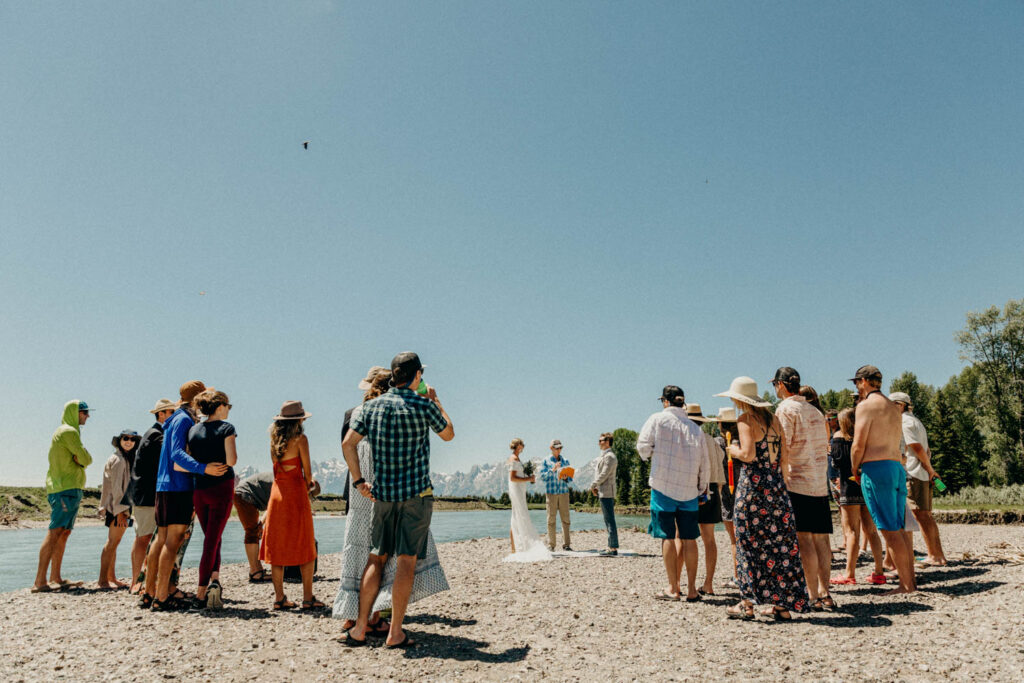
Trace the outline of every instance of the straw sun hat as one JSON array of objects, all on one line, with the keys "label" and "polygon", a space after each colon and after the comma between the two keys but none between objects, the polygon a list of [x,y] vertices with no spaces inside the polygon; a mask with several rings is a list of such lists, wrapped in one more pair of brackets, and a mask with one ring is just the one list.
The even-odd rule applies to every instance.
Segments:
[{"label": "straw sun hat", "polygon": [[770,407],[772,403],[762,401],[758,393],[756,381],[749,377],[742,376],[734,379],[731,383],[729,390],[715,395],[717,397],[727,397],[757,407]]}]

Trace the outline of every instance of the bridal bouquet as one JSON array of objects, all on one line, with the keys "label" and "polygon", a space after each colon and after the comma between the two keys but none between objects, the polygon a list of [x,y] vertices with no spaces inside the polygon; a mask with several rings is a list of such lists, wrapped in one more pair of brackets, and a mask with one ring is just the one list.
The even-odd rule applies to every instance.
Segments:
[{"label": "bridal bouquet", "polygon": [[524,476],[530,477],[534,475],[534,466],[533,462],[528,460],[529,461],[524,462],[523,465]]}]

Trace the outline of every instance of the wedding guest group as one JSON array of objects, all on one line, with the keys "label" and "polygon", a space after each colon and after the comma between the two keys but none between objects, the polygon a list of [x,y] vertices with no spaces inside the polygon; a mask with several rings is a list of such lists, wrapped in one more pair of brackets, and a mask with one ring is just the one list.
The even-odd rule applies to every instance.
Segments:
[{"label": "wedding guest group", "polygon": [[[836,609],[828,586],[855,585],[860,543],[870,544],[875,565],[866,582],[885,585],[881,531],[899,583],[889,595],[916,591],[911,532],[917,520],[929,552],[925,566],[946,563],[931,509],[931,487],[936,478],[926,432],[907,393],[881,394],[882,372],[868,364],[855,372],[856,406],[826,417],[816,393],[791,366],[778,367],[771,382],[780,401],[773,411],[752,377],[737,376],[720,396],[732,403],[710,418],[674,384],[664,386],[658,399],[662,407],[645,421],[635,442],[639,458],[650,463],[650,535],[660,543],[667,588],[654,594],[657,601],[694,603],[716,593],[714,575],[719,561],[714,526],[724,522],[734,551],[728,587],[739,591],[739,601],[725,611],[728,618],[790,621],[795,613]],[[102,591],[129,588],[115,574],[117,548],[128,526],[136,526],[130,592],[140,591],[139,605],[155,611],[220,609],[224,604],[220,573],[223,532],[234,507],[243,526],[249,583],[273,582],[272,611],[326,609],[313,590],[317,553],[311,499],[318,491],[304,425],[312,416],[298,400],[285,401],[271,421],[268,435],[271,470],[236,482],[237,433],[227,420],[233,407],[227,394],[194,379],[180,386],[178,402],[161,398],[150,412],[156,421],[143,435],[126,428],[112,438],[113,452],[104,465],[98,510],[108,530],[100,555],[98,585]],[[430,528],[434,502],[430,471],[430,432],[450,442],[455,430],[435,388],[426,384],[419,355],[405,351],[392,358],[390,369],[374,365],[358,385],[364,400],[346,414],[341,448],[350,473],[352,492],[343,541],[339,587],[330,613],[344,628],[343,646],[359,648],[375,637],[389,648],[413,648],[417,642],[403,627],[409,604],[450,589]],[[528,471],[522,438],[509,442],[508,490],[512,508],[508,562],[535,563],[581,553],[555,553],[556,518],[562,521],[562,550],[570,551],[569,492],[575,473],[556,438],[536,477]],[[61,424],[51,438],[47,487],[51,516],[32,593],[81,587],[60,575],[63,554],[81,504],[86,468],[93,462],[80,437],[91,411],[83,400],[65,403]],[[612,432],[600,433],[591,490],[599,501],[607,536],[601,557],[620,557],[615,511],[617,468]],[[179,588],[177,574],[194,518],[198,519],[204,538],[194,595]],[[830,484],[839,503],[845,542],[845,572],[830,579]],[[529,517],[526,489],[540,479],[547,497],[547,540],[541,538]],[[285,568],[298,568],[303,593],[301,603],[290,601],[284,590]],[[703,539],[705,574],[698,588],[698,537]]]}]

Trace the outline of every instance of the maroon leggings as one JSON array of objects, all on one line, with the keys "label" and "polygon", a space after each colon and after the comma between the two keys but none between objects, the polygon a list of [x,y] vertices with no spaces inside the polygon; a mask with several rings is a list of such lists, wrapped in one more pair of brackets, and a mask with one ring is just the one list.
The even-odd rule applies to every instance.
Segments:
[{"label": "maroon leggings", "polygon": [[221,561],[221,544],[222,534],[231,513],[234,494],[234,479],[227,479],[215,486],[203,489],[196,489],[193,494],[193,501],[196,515],[204,534],[203,551],[199,566],[199,586],[208,586],[212,573],[219,572]]}]

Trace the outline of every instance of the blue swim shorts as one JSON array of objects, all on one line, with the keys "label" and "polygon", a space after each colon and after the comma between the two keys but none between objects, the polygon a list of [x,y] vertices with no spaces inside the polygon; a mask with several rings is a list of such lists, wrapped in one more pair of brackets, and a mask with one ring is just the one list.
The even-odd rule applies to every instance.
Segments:
[{"label": "blue swim shorts", "polygon": [[51,508],[51,517],[49,529],[73,529],[83,496],[83,489],[70,489],[47,495],[48,501]]},{"label": "blue swim shorts", "polygon": [[651,520],[648,531],[652,537],[662,539],[672,539],[676,538],[692,540],[700,537],[699,520],[699,505],[696,498],[686,501],[679,501],[652,489],[651,494]]},{"label": "blue swim shorts", "polygon": [[870,514],[877,528],[886,531],[904,530],[907,494],[906,471],[900,462],[889,460],[864,462],[861,467],[862,476],[861,489]]}]

